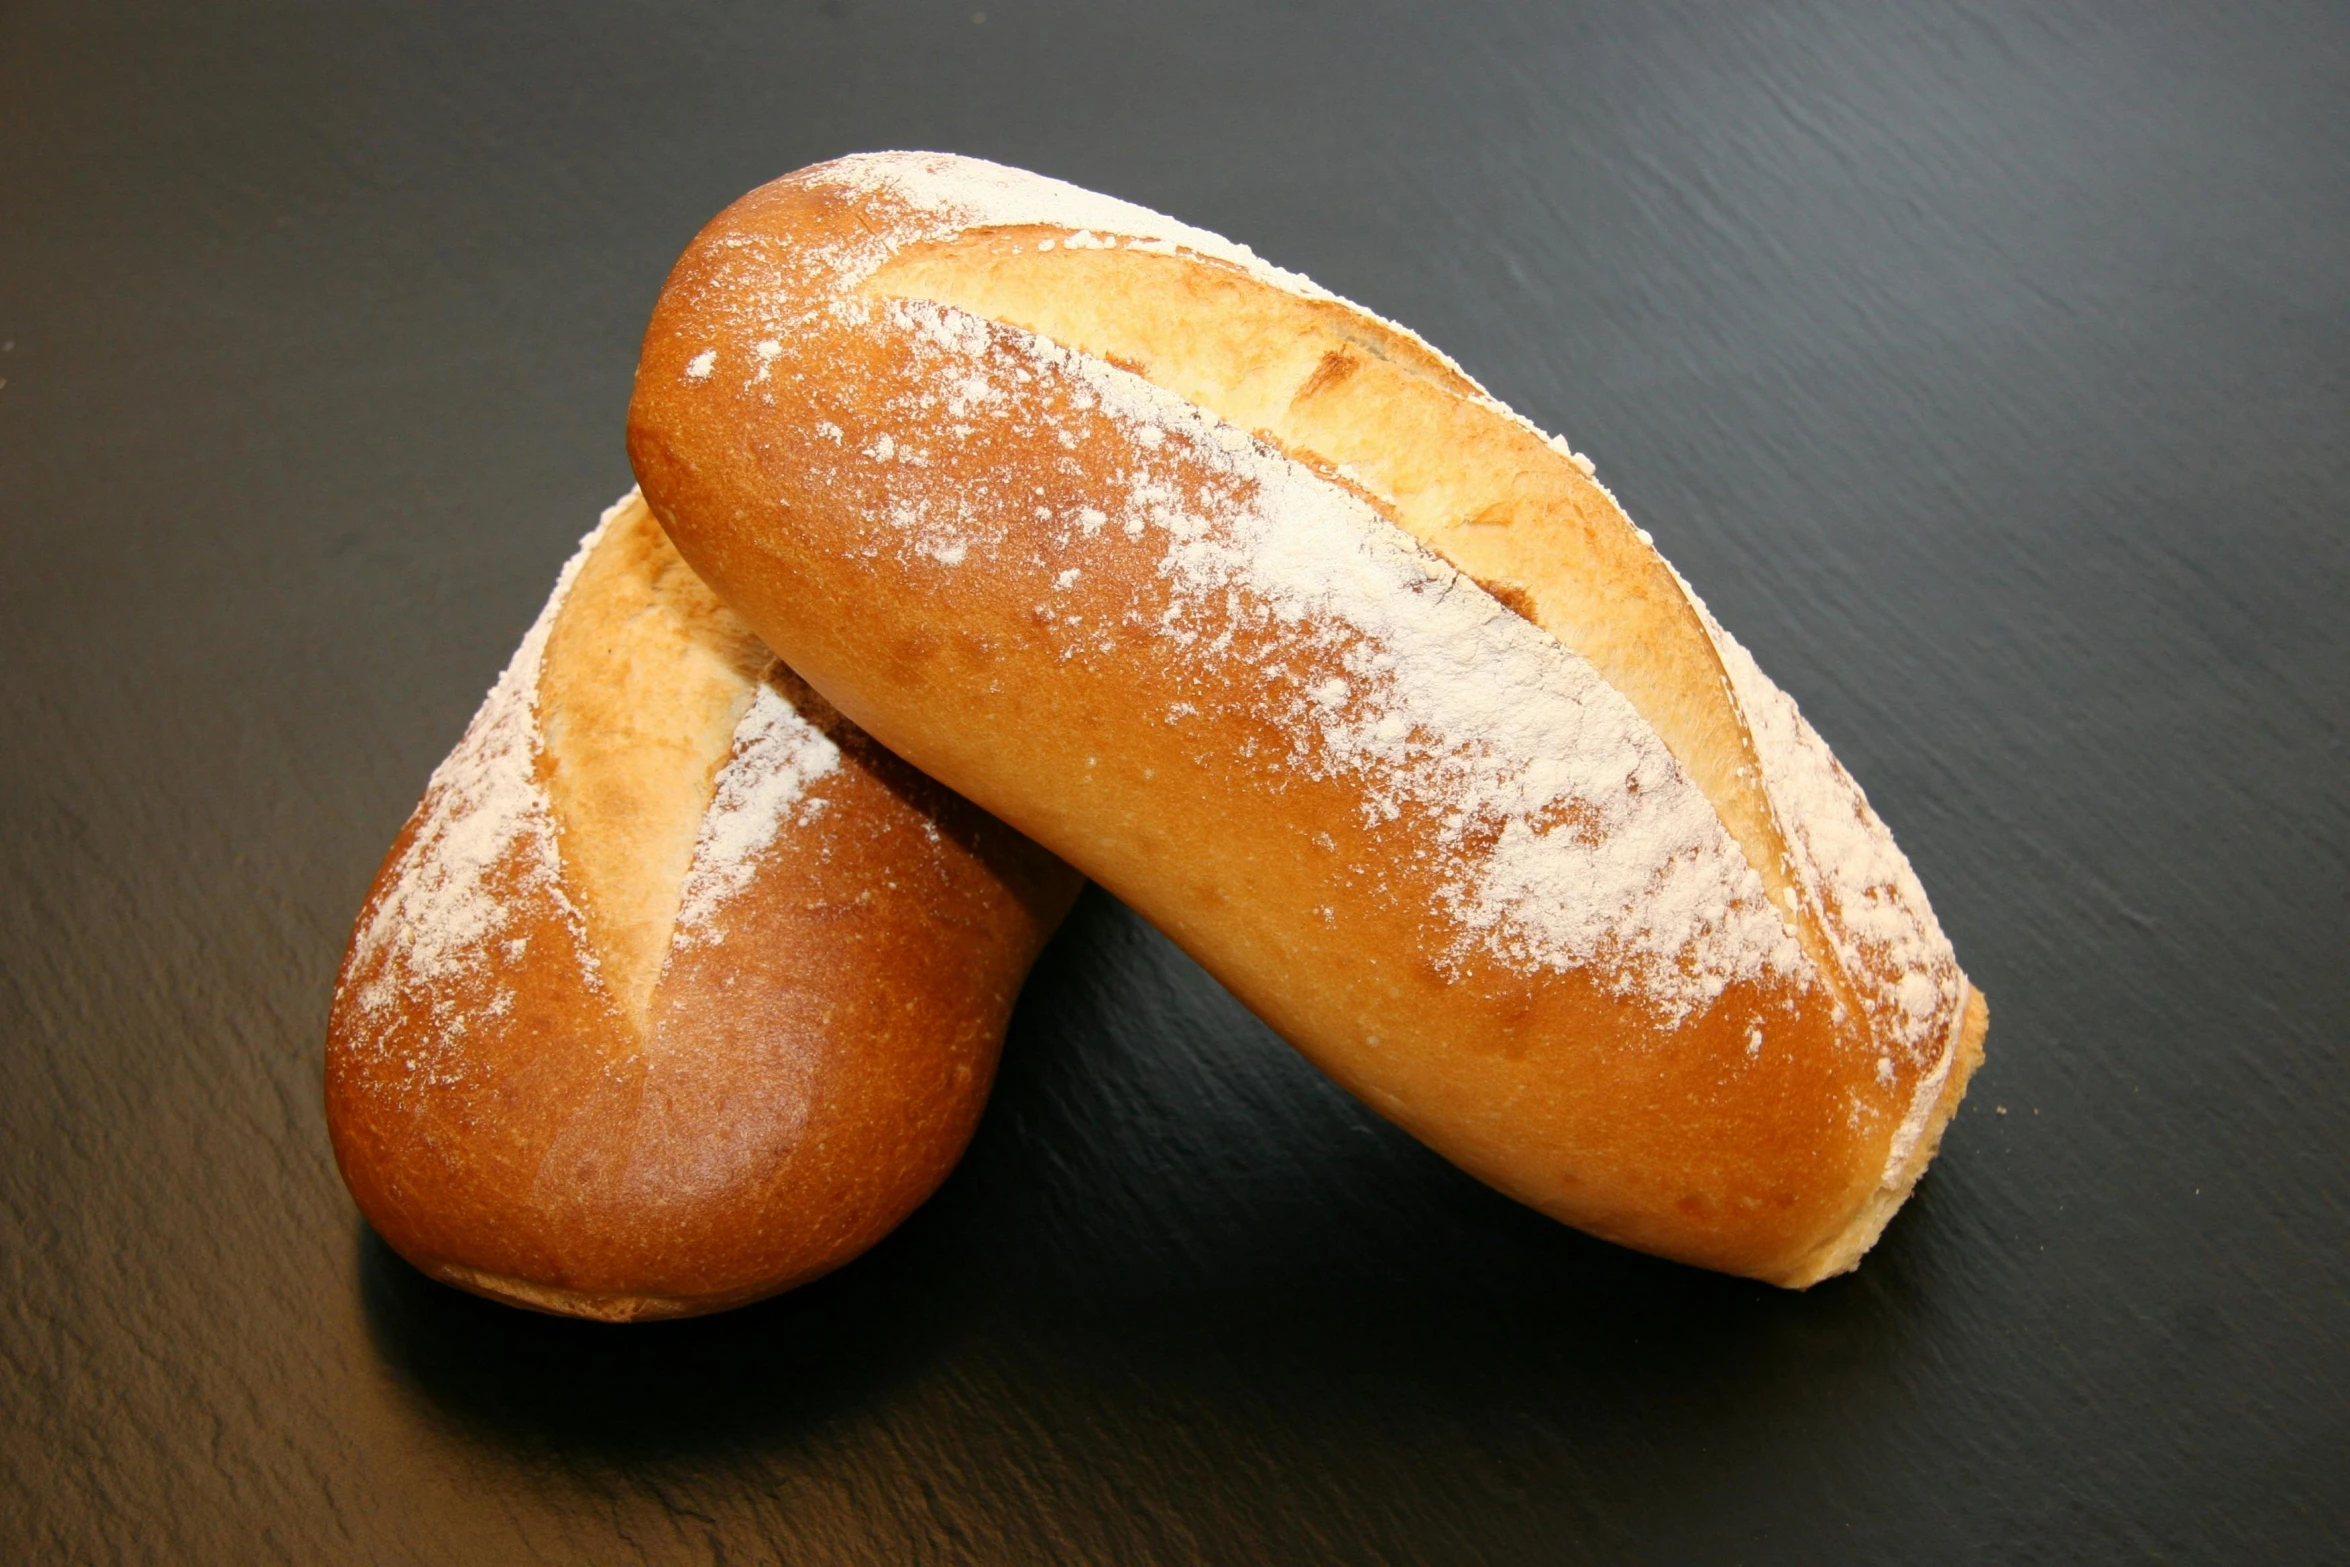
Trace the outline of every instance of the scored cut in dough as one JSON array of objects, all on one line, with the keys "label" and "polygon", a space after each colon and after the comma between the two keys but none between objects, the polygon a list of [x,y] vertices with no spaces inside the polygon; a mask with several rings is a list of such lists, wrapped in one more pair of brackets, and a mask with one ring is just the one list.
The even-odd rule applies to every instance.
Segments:
[{"label": "scored cut in dough", "polygon": [[629,497],[581,565],[550,630],[539,695],[545,781],[559,842],[584,904],[587,928],[608,987],[627,1018],[641,1031],[671,942],[695,845],[735,731],[773,654],[685,565],[639,497]]},{"label": "scored cut in dough", "polygon": [[[1725,673],[1682,583],[1580,461],[1490,398],[1460,371],[1410,335],[1337,301],[1300,297],[1234,267],[1185,255],[1059,246],[1048,227],[981,228],[954,240],[909,247],[864,283],[868,295],[925,299],[1017,326],[1126,368],[1354,486],[1389,518],[1589,662],[1643,714],[1709,797],[1772,895],[1787,905],[1793,885],[1784,839],[1760,783],[1760,766]],[[1798,936],[1832,985],[1843,985],[1815,911],[1792,899]]]}]

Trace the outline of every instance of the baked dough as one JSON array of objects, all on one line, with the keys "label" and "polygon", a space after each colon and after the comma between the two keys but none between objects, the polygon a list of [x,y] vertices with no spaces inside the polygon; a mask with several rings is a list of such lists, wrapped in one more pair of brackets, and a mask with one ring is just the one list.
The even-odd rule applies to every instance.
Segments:
[{"label": "baked dough", "polygon": [[877,153],[813,167],[751,193],[706,228],[671,273],[646,336],[630,418],[630,453],[651,506],[689,561],[813,685],[895,751],[1061,855],[1149,917],[1341,1084],[1480,1178],[1571,1224],[1664,1255],[1798,1287],[1853,1266],[1913,1186],[1978,1060],[1987,1018],[1891,836],[1824,744],[1594,479],[1590,463],[1501,405],[1422,340],[1215,236],[1075,187],[964,158]]},{"label": "baked dough", "polygon": [[681,1316],[731,1307],[815,1278],[866,1250],[935,1189],[965,1148],[987,1096],[1018,984],[1081,884],[1071,870],[881,750],[808,689],[693,575],[633,492],[583,541],[542,614],[393,846],[355,926],[332,1009],[326,1067],[328,1124],[346,1184],[382,1238],[426,1273],[481,1294],[544,1311],[614,1320]]}]

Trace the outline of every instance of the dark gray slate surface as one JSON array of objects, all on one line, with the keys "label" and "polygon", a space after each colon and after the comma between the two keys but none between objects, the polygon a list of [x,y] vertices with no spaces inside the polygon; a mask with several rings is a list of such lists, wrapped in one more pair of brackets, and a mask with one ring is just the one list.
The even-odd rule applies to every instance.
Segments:
[{"label": "dark gray slate surface", "polygon": [[[1042,3],[106,5],[11,0],[0,15],[0,1559],[33,1562],[2291,1561],[2350,1558],[2350,789],[2350,12],[2339,5],[1137,5]],[[1528,414],[1572,437],[1871,788],[1995,1008],[1991,1062],[1922,1194],[1861,1273],[1798,1298],[1614,1252],[1495,1198],[1351,1105],[1138,921],[1090,894],[1024,1000],[995,1107],[962,1171],[896,1238],[832,1281],[727,1319],[630,1331],[530,1319],[428,1285],[364,1234],[331,1169],[318,1106],[319,1041],[339,941],[377,856],[540,601],[569,543],[627,481],[619,434],[637,333],[669,258],[725,199],[803,161],[890,144],[953,148],[1035,166],[1214,226],[1427,333]]]}]

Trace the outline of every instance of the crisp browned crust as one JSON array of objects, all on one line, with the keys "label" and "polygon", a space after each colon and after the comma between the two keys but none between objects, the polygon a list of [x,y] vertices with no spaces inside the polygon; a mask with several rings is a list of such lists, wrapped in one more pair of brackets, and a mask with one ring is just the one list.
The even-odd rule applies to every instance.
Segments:
[{"label": "crisp browned crust", "polygon": [[1067,868],[881,750],[796,679],[699,583],[633,496],[609,514],[388,856],[354,931],[332,1011],[326,1065],[328,1122],[344,1177],[371,1225],[410,1262],[448,1283],[532,1309],[617,1321],[688,1315],[738,1305],[819,1276],[864,1251],[937,1187],[965,1147],[987,1095],[1017,985],[1079,884]]},{"label": "crisp browned crust", "polygon": [[815,167],[746,196],[699,237],[672,273],[646,337],[630,419],[630,452],[650,503],[686,559],[817,687],[896,751],[1062,855],[1148,915],[1341,1084],[1486,1181],[1572,1224],[1665,1255],[1796,1286],[1852,1265],[1917,1178],[1979,1052],[1982,1013],[1891,837],[1815,735],[1564,445],[1527,425],[1411,334],[1163,217],[971,160],[889,154]]}]

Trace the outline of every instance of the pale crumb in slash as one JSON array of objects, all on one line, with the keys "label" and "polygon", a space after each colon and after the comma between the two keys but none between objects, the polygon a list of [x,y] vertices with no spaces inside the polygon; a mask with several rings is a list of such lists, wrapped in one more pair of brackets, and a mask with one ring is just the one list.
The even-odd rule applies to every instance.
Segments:
[{"label": "pale crumb in slash", "polygon": [[691,358],[686,367],[686,376],[693,380],[706,380],[713,372],[717,357],[715,349],[705,349]]}]

